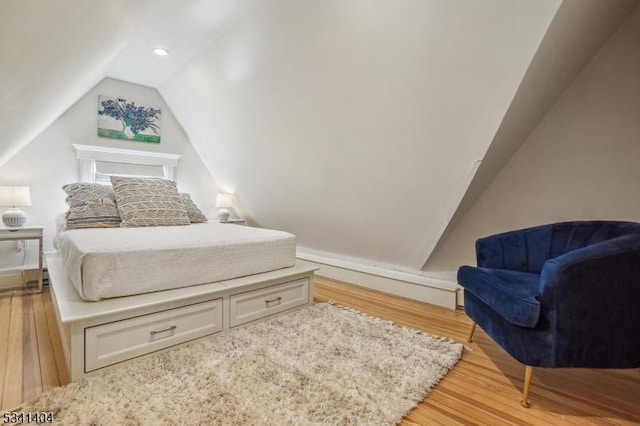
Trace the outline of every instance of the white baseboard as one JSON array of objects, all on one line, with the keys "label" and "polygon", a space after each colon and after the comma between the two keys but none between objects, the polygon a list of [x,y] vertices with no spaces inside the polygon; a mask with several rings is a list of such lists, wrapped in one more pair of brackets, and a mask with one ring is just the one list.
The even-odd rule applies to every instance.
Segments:
[{"label": "white baseboard", "polygon": [[457,304],[458,306],[463,307],[464,305],[464,290],[463,288],[459,288],[457,291]]},{"label": "white baseboard", "polygon": [[14,271],[0,275],[0,290],[5,290],[18,288],[24,286],[25,282],[38,281],[38,269],[32,269],[34,270]]},{"label": "white baseboard", "polygon": [[457,282],[436,277],[432,277],[419,273],[413,273],[378,267],[310,253],[298,250],[297,259],[302,262],[308,262],[321,268],[315,274],[325,277],[347,282],[368,288],[452,309],[455,309],[458,304],[458,292],[459,286]]}]

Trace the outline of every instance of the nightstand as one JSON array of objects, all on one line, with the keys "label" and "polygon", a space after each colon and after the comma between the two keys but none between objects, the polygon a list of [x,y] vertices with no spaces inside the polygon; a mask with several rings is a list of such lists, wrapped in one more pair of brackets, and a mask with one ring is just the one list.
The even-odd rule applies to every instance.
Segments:
[{"label": "nightstand", "polygon": [[38,277],[37,286],[29,286],[29,282],[22,288],[17,288],[5,289],[8,290],[16,290],[21,289],[39,293],[42,292],[43,284],[43,226],[26,226],[17,229],[13,229],[2,227],[0,227],[0,241],[38,240]]},{"label": "nightstand", "polygon": [[229,219],[226,221],[220,221],[220,223],[229,224],[246,225],[246,223],[244,219]]}]

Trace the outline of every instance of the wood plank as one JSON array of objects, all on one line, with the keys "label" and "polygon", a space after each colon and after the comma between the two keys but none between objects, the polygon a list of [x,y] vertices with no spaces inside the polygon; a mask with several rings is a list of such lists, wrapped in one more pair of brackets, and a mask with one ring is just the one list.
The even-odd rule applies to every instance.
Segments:
[{"label": "wood plank", "polygon": [[33,295],[22,296],[23,306],[22,314],[23,318],[22,323],[23,327],[22,331],[23,359],[22,365],[23,369],[23,378],[22,401],[27,401],[42,393],[42,384],[40,366],[40,361],[38,353],[38,349],[33,300]]},{"label": "wood plank", "polygon": [[50,333],[42,294],[38,294],[34,296],[34,311],[38,349],[42,382],[42,390],[45,391],[52,389],[61,385],[58,375],[52,341],[52,337]]},{"label": "wood plank", "polygon": [[426,404],[419,405],[404,418],[402,424],[416,424],[421,425],[440,424],[453,426],[458,425],[462,426],[473,425],[473,422],[467,422],[463,417],[451,415],[452,413],[441,410],[433,404],[426,405]]},{"label": "wood plank", "polygon": [[47,287],[47,291],[43,292],[42,296],[49,334],[52,344],[53,354],[53,358],[55,362],[56,370],[57,380],[60,385],[64,385],[70,382],[70,375],[68,370],[57,323],[57,320],[51,296],[50,290]]},{"label": "wood plank", "polygon": [[3,386],[3,392],[2,409],[10,409],[22,402],[23,372],[23,368],[22,364],[23,358],[23,312],[22,314],[23,301],[22,297],[13,297],[11,300],[11,314],[8,339],[7,340],[8,349],[7,354],[6,371]]},{"label": "wood plank", "polygon": [[5,408],[2,404],[4,391],[4,386],[7,363],[8,355],[8,342],[10,326],[11,312],[11,296],[8,296],[0,298],[0,407]]}]

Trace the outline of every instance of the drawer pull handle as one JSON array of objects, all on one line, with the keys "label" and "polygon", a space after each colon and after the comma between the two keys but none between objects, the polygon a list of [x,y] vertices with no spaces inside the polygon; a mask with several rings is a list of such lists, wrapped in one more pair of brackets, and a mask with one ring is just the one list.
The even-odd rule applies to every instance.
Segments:
[{"label": "drawer pull handle", "polygon": [[151,336],[165,332],[172,331],[178,328],[176,325],[173,325],[163,330],[155,330],[150,332]]},{"label": "drawer pull handle", "polygon": [[273,299],[267,300],[265,300],[265,303],[268,305],[272,303],[276,303],[280,304],[282,300],[282,297],[278,297]]}]

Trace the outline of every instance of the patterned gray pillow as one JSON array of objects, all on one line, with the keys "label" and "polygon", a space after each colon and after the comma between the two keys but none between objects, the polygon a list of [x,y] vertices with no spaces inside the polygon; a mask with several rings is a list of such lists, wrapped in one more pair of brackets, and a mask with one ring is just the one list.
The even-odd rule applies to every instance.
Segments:
[{"label": "patterned gray pillow", "polygon": [[207,222],[207,218],[197,206],[190,197],[190,195],[186,193],[180,193],[179,195],[181,199],[186,210],[188,216],[191,223],[198,223]]},{"label": "patterned gray pillow", "polygon": [[190,221],[176,187],[175,182],[156,178],[141,178],[119,177],[112,176],[111,180],[116,199],[118,210],[122,219],[122,226],[160,226],[189,225]]},{"label": "patterned gray pillow", "polygon": [[66,199],[69,209],[65,216],[67,229],[83,228],[110,227],[118,227],[121,223],[121,219],[116,204],[115,193],[111,187],[103,185],[87,183],[73,183],[62,186],[67,195]]}]

